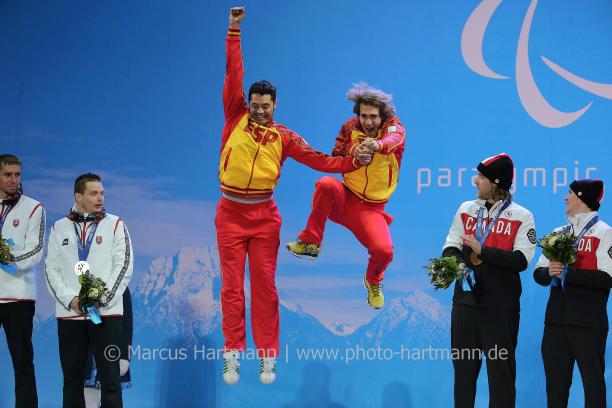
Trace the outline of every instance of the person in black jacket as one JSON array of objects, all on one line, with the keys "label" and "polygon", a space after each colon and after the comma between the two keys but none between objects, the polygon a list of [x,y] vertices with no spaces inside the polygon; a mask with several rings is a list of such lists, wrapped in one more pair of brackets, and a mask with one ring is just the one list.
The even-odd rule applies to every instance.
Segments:
[{"label": "person in black jacket", "polygon": [[554,231],[569,230],[577,237],[576,261],[567,267],[559,262],[550,261],[542,255],[539,259],[534,272],[534,279],[538,284],[551,287],[545,315],[545,325],[541,348],[545,371],[548,407],[567,407],[574,365],[577,361],[583,383],[586,407],[606,407],[605,365],[604,359],[608,327],[607,302],[612,282],[612,228],[598,218],[598,211],[605,187],[602,181],[585,179],[571,182],[569,194],[565,197],[566,211],[569,223]]},{"label": "person in black jacket", "polygon": [[533,216],[527,209],[513,202],[510,190],[512,183],[514,166],[511,157],[502,153],[482,161],[478,166],[478,175],[475,179],[478,199],[464,202],[455,215],[444,246],[443,256],[456,256],[461,268],[470,268],[469,274],[476,280],[467,284],[467,278],[455,284],[451,322],[451,342],[453,353],[455,407],[474,407],[477,379],[481,366],[483,352],[486,358],[490,400],[489,407],[513,407],[515,403],[515,385],[516,373],[515,352],[519,327],[521,284],[519,273],[527,268],[534,255],[536,238]]}]

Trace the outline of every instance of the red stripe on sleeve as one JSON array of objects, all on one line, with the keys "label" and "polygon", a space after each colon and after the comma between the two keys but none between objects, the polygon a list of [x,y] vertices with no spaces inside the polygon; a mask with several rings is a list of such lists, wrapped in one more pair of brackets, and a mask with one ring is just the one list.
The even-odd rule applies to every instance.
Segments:
[{"label": "red stripe on sleeve", "polygon": [[40,203],[36,205],[32,211],[29,217],[29,218],[33,218],[32,217],[37,209],[42,206],[41,205]]},{"label": "red stripe on sleeve", "polygon": [[121,218],[117,218],[119,219],[116,222],[116,224],[114,228],[114,236],[116,233],[116,231],[119,224],[122,221]]}]

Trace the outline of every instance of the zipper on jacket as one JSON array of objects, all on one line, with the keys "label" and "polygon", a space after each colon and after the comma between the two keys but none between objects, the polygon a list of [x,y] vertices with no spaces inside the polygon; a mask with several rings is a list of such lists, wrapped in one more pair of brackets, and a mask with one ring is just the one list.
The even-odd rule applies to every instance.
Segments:
[{"label": "zipper on jacket", "polygon": [[86,239],[87,225],[87,221],[84,221],[83,225],[81,238],[81,242],[83,246],[84,247],[86,243]]},{"label": "zipper on jacket", "polygon": [[224,173],[226,171],[230,156],[232,152],[232,147],[230,147],[227,153],[224,162],[223,169]]},{"label": "zipper on jacket", "polygon": [[369,165],[366,165],[365,168],[365,172],[364,172],[366,180],[365,183],[362,194],[364,198],[367,198],[366,194],[366,190],[368,185],[369,180],[368,177],[368,169]]},{"label": "zipper on jacket", "polygon": [[254,156],[249,181],[246,187],[247,193],[248,195],[248,191],[252,181],[254,169],[257,157],[260,150],[260,146],[258,144],[257,150]]}]

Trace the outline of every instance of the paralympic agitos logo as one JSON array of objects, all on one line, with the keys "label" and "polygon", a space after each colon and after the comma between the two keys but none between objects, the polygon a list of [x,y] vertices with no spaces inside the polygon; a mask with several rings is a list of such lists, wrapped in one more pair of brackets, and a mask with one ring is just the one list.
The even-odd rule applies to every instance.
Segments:
[{"label": "paralympic agitos logo", "polygon": [[[589,103],[580,109],[572,112],[564,112],[557,109],[548,102],[538,87],[532,72],[528,54],[529,48],[529,37],[534,16],[537,5],[537,0],[532,0],[523,21],[518,42],[515,67],[515,81],[520,100],[527,113],[536,121],[545,127],[558,128],[564,127],[578,120],[591,106],[593,102]],[[482,76],[493,79],[510,79],[509,77],[495,72],[489,68],[484,60],[482,49],[485,31],[492,17],[502,0],[483,0],[470,15],[464,27],[461,42],[461,50],[464,61],[472,71]],[[593,82],[570,72],[547,58],[541,55],[541,59],[550,69],[570,83],[583,90],[600,97],[612,100],[612,84]]]}]

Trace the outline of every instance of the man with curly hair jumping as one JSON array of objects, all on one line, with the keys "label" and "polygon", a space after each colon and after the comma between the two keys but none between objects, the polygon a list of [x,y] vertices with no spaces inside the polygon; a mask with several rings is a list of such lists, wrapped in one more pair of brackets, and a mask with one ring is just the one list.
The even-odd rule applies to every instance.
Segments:
[{"label": "man with curly hair jumping", "polygon": [[398,176],[405,144],[405,130],[396,114],[391,95],[387,94],[364,83],[356,84],[348,91],[347,98],[354,103],[353,111],[356,115],[345,122],[341,128],[332,152],[332,156],[351,156],[358,157],[362,154],[373,153],[372,159],[367,165],[355,170],[344,173],[342,181],[330,176],[323,177],[316,182],[312,210],[305,229],[298,235],[298,240],[287,244],[287,249],[295,256],[315,259],[320,252],[325,226],[328,219],[349,229],[367,250],[370,256],[363,282],[367,292],[368,304],[374,309],[381,309],[385,303],[381,284],[385,271],[393,259],[393,247],[389,226],[394,218],[384,211],[386,204],[397,186]]}]

